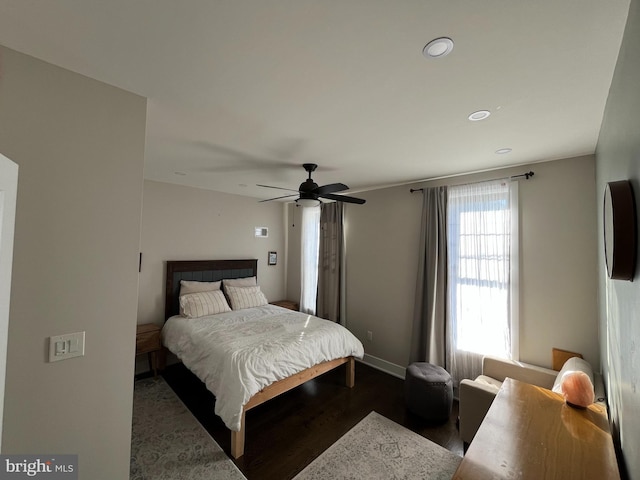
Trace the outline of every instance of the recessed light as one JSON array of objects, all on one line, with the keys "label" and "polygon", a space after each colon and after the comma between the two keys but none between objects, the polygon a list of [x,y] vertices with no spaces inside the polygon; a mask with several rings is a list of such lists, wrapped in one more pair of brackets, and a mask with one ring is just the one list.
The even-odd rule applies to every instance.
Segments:
[{"label": "recessed light", "polygon": [[176,175],[183,176],[184,176],[188,175],[185,172],[177,171],[173,173]]},{"label": "recessed light", "polygon": [[501,148],[495,151],[496,154],[507,154],[513,151],[512,150],[511,148]]},{"label": "recessed light", "polygon": [[453,50],[454,42],[449,38],[445,37],[441,37],[433,40],[428,43],[423,49],[423,55],[427,58],[438,58],[443,57],[449,54]]},{"label": "recessed light", "polygon": [[471,121],[478,121],[483,120],[489,117],[491,113],[487,110],[481,110],[474,112],[469,115],[468,118]]}]

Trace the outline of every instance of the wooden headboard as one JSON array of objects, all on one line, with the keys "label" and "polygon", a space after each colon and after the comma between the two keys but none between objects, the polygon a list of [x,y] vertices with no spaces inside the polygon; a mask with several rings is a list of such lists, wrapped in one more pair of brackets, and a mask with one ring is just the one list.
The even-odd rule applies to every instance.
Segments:
[{"label": "wooden headboard", "polygon": [[180,280],[187,280],[208,282],[212,282],[224,279],[241,278],[246,277],[257,276],[257,259],[246,259],[242,260],[206,260],[184,261],[166,261],[166,286],[165,309],[165,321],[172,316],[179,314],[179,302]]}]

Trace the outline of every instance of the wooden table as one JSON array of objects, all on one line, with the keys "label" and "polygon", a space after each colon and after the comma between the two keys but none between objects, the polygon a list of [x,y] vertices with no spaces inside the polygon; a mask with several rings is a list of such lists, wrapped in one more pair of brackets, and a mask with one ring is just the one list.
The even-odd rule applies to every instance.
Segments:
[{"label": "wooden table", "polygon": [[299,304],[296,302],[289,300],[278,300],[280,301],[269,302],[274,305],[275,305],[292,310],[297,311],[299,311]]},{"label": "wooden table", "polygon": [[148,354],[150,368],[156,377],[159,368],[163,368],[163,349],[161,341],[161,326],[154,324],[138,324],[136,331],[136,356],[143,354]]},{"label": "wooden table", "polygon": [[620,478],[605,408],[595,404],[586,409],[576,409],[565,404],[562,396],[546,389],[507,378],[495,399],[453,478],[458,480],[483,479],[528,479],[537,480],[550,479],[567,480],[600,479],[615,480]]}]

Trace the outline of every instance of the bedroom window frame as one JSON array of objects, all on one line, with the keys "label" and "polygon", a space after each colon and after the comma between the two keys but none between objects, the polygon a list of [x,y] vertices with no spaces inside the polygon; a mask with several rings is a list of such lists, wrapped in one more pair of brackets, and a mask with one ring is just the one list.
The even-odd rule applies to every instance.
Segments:
[{"label": "bedroom window frame", "polygon": [[320,224],[320,218],[321,210],[319,205],[311,207],[302,207],[301,224],[301,280],[300,311],[314,316],[316,312],[319,260]]},{"label": "bedroom window frame", "polygon": [[[449,284],[448,289],[448,322],[449,365],[457,372],[456,379],[472,378],[481,360],[465,360],[464,355],[473,356],[494,355],[515,360],[519,359],[518,310],[518,194],[517,183],[506,180],[473,184],[477,188],[487,188],[486,195],[474,189],[473,193],[463,188],[470,186],[450,187],[447,211]],[[507,317],[501,320],[502,326],[506,320],[507,328],[496,326],[490,315],[476,315],[482,303],[487,304],[486,297],[489,293],[500,295],[504,291],[504,303],[499,310]],[[487,342],[481,339],[484,325],[499,331],[504,336],[502,341],[495,340],[496,344],[503,342],[504,349],[487,349]],[[475,307],[462,306],[459,301],[460,288],[475,286],[478,302]],[[459,343],[458,332],[475,328],[472,344]],[[470,203],[459,209],[456,200],[465,196],[474,197]],[[472,221],[476,230],[469,232],[460,232],[465,221]],[[500,278],[490,274],[488,270],[501,271],[504,276]],[[495,221],[484,223],[483,214]],[[471,214],[467,219],[462,217],[466,214]],[[502,222],[497,224],[500,214]],[[465,309],[470,315],[464,316]],[[482,228],[495,228],[490,231]]]}]

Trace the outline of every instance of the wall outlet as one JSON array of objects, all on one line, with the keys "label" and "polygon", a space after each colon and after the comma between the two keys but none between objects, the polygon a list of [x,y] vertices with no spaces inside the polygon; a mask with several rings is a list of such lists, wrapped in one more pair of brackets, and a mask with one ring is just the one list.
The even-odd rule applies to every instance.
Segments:
[{"label": "wall outlet", "polygon": [[372,331],[367,331],[367,337],[368,341],[372,341],[373,337],[372,335]]}]

